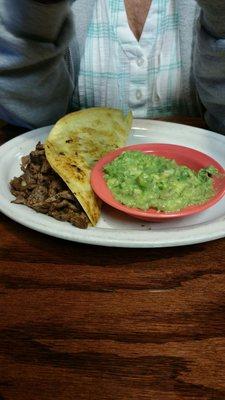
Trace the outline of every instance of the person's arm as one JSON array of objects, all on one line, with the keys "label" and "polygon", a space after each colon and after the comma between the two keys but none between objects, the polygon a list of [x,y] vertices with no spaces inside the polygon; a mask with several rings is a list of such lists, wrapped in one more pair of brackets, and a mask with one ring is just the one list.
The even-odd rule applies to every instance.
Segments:
[{"label": "person's arm", "polygon": [[64,57],[68,48],[68,44],[73,31],[70,8],[70,2],[66,0],[57,1],[49,0],[0,0],[0,118],[13,124],[29,128],[33,128],[51,124],[67,112],[72,95],[74,83]]},{"label": "person's arm", "polygon": [[194,52],[194,72],[197,90],[201,101],[205,109],[205,120],[210,129],[221,133],[225,133],[225,0],[196,0],[201,8],[201,12],[197,28],[197,37]]}]

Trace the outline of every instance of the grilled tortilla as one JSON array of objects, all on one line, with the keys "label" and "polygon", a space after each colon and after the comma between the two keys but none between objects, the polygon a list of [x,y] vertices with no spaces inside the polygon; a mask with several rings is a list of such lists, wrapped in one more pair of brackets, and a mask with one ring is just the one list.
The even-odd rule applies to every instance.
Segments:
[{"label": "grilled tortilla", "polygon": [[116,109],[104,108],[90,108],[69,114],[59,120],[52,129],[45,143],[45,151],[47,159],[51,166],[64,181],[77,199],[86,213],[92,225],[96,224],[100,216],[100,202],[92,190],[90,183],[90,175],[92,166],[106,153],[119,147],[124,146],[132,124],[132,114],[124,115],[122,111]]}]

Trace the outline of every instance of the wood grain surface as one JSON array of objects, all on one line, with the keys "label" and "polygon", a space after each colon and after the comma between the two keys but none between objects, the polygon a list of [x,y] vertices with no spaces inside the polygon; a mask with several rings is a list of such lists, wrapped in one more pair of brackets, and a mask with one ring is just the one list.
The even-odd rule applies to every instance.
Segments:
[{"label": "wood grain surface", "polygon": [[[225,239],[202,244],[184,247],[156,249],[134,249],[108,248],[74,243],[43,235],[22,226],[0,214],[0,400],[48,400],[53,399],[72,400],[187,400],[194,399],[225,400]],[[3,143],[6,139],[3,130],[0,134]],[[193,120],[192,124],[200,126],[198,120]],[[16,133],[10,130],[12,136]]]}]

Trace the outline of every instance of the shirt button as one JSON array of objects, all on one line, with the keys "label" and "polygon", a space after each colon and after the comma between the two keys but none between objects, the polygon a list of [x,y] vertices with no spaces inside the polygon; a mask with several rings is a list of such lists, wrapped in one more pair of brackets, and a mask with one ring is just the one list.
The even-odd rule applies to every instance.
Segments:
[{"label": "shirt button", "polygon": [[139,67],[143,65],[144,63],[144,58],[140,57],[141,58],[137,58],[136,63]]},{"label": "shirt button", "polygon": [[136,89],[136,99],[139,100],[142,98],[142,91],[138,89],[137,91]]}]

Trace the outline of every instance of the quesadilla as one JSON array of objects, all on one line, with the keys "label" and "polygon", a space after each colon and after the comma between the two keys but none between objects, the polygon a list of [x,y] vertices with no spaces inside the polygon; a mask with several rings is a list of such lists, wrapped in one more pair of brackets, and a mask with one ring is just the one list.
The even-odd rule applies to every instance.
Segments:
[{"label": "quesadilla", "polygon": [[120,147],[125,145],[132,123],[132,113],[125,115],[121,110],[96,107],[98,108],[91,108],[71,113],[62,118],[55,124],[48,137],[44,145],[46,157],[53,170],[61,177],[76,198],[87,215],[92,225],[96,224],[100,216],[101,203],[94,193],[90,184],[90,175],[92,166],[106,153]]}]

